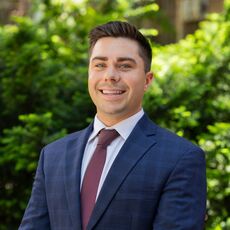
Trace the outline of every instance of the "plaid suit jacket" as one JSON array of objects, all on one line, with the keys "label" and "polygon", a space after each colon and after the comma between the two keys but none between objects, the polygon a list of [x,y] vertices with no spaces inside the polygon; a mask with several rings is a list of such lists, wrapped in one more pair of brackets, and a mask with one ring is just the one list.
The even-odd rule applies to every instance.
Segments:
[{"label": "plaid suit jacket", "polygon": [[[135,127],[120,151],[107,176],[100,193],[86,230],[160,230],[203,230],[205,215],[206,203],[206,190],[205,157],[201,149],[184,139],[156,125],[145,114]],[[89,136],[92,131],[92,124],[84,130],[69,135],[46,146],[41,153],[30,199],[19,229],[24,230],[81,230],[80,195],[80,177],[82,156]]]}]

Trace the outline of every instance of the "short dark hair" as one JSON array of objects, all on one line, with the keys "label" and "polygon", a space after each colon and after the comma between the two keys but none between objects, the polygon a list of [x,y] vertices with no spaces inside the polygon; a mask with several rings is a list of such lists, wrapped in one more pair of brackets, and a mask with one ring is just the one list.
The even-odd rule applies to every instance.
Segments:
[{"label": "short dark hair", "polygon": [[110,22],[98,26],[92,29],[89,34],[89,52],[91,53],[93,48],[98,40],[104,37],[121,37],[128,38],[137,42],[139,46],[139,54],[143,60],[145,65],[145,70],[146,72],[150,71],[151,67],[152,55],[152,50],[150,45],[148,41],[141,32],[139,32],[137,28],[127,22],[119,21],[110,21]]}]

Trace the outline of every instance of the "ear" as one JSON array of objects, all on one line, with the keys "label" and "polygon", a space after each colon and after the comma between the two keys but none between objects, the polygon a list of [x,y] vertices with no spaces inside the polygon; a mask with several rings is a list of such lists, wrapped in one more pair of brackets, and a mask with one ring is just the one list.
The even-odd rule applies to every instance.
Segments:
[{"label": "ear", "polygon": [[154,74],[151,72],[147,72],[145,76],[146,76],[145,81],[144,91],[146,91],[148,89],[152,82],[154,78]]}]

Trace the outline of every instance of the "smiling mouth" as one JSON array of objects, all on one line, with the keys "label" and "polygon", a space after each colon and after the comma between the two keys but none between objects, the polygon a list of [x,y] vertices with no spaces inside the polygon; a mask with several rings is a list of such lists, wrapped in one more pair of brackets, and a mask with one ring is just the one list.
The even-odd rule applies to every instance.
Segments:
[{"label": "smiling mouth", "polygon": [[101,89],[103,90],[99,90],[102,94],[107,95],[120,95],[126,92],[124,91],[126,90],[109,90],[103,89],[105,90]]}]

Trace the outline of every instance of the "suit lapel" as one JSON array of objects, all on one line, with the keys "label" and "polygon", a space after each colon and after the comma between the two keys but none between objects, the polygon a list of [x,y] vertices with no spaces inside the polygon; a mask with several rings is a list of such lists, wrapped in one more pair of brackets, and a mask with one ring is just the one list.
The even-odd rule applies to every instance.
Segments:
[{"label": "suit lapel", "polygon": [[154,140],[153,136],[155,133],[156,126],[148,119],[145,114],[144,117],[139,121],[121,149],[110,170],[107,176],[100,193],[91,217],[87,228],[88,230],[92,229],[103,214],[110,202],[113,198],[120,186],[127,176],[132,169],[149,149],[154,145],[156,141]]},{"label": "suit lapel", "polygon": [[84,151],[88,138],[92,130],[92,123],[89,127],[81,131],[75,135],[75,138],[73,138],[68,142],[66,151],[65,166],[65,187],[67,202],[68,202],[69,212],[70,213],[72,222],[75,229],[81,229],[81,225],[80,202],[80,191],[81,169],[81,164]]}]

